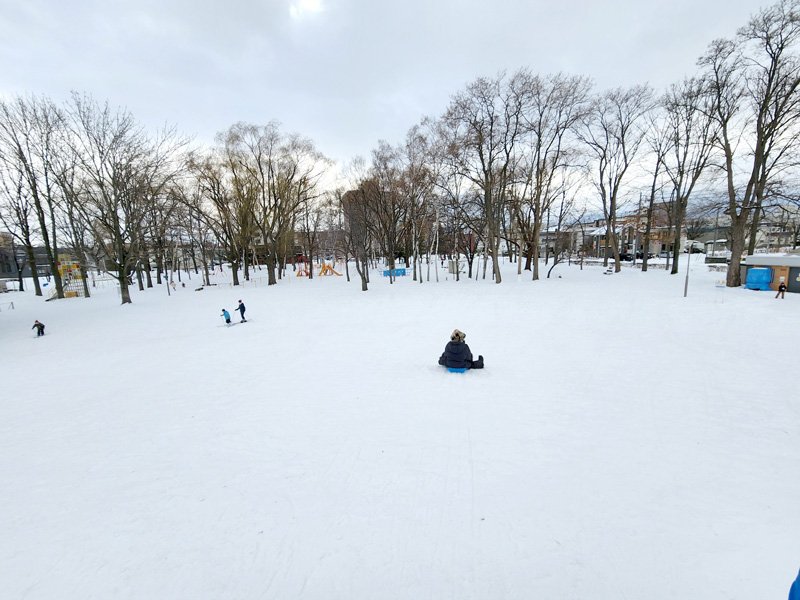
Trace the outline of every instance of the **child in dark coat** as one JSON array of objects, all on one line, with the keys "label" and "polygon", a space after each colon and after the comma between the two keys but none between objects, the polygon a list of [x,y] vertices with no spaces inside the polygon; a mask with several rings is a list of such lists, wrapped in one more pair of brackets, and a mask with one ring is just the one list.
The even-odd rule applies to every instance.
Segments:
[{"label": "child in dark coat", "polygon": [[781,280],[778,288],[778,292],[775,297],[776,299],[780,297],[781,299],[785,299],[785,292],[787,288],[785,281],[782,278]]},{"label": "child in dark coat", "polygon": [[437,364],[451,368],[484,369],[484,363],[483,356],[479,355],[478,360],[474,361],[470,348],[464,341],[466,334],[456,328],[451,335],[450,342],[448,342],[443,353]]},{"label": "child in dark coat", "polygon": [[37,330],[37,337],[42,336],[44,335],[45,325],[37,320],[35,320],[35,322],[32,328]]}]

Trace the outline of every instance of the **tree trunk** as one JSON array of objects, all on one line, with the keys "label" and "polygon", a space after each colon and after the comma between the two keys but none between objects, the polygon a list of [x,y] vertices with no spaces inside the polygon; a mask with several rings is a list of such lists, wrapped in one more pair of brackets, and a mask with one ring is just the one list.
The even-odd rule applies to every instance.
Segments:
[{"label": "tree trunk", "polygon": [[206,286],[210,286],[210,278],[208,264],[204,256],[202,260],[202,261],[204,281]]},{"label": "tree trunk", "polygon": [[128,276],[126,272],[124,267],[120,266],[118,269],[118,274],[117,278],[120,286],[121,304],[132,303],[132,302],[129,290]]},{"label": "tree trunk", "polygon": [[533,243],[527,242],[525,254],[526,261],[525,263],[524,270],[531,271],[534,252],[533,247]]},{"label": "tree trunk", "polygon": [[139,291],[144,291],[144,284],[142,274],[141,264],[137,261],[136,268],[135,266],[138,287]]},{"label": "tree trunk", "polygon": [[231,261],[232,281],[233,286],[237,286],[240,285],[238,272],[239,268],[238,261]]},{"label": "tree trunk", "polygon": [[646,216],[646,225],[642,251],[643,255],[642,262],[642,271],[645,272],[648,270],[648,257],[651,239],[652,222],[652,218],[654,207],[655,192],[652,189]]},{"label": "tree trunk", "polygon": [[193,243],[190,247],[191,258],[192,260],[194,270],[196,275],[199,275],[199,271],[195,253],[194,245]]},{"label": "tree trunk", "polygon": [[153,284],[152,280],[151,271],[152,269],[148,258],[145,263],[145,267],[146,285],[147,288],[153,288]]},{"label": "tree trunk", "polygon": [[619,244],[616,235],[615,228],[610,235],[612,241],[611,248],[613,252],[615,267],[614,269],[615,273],[619,273],[621,270],[621,262],[619,248]]},{"label": "tree trunk", "polygon": [[273,285],[277,284],[276,273],[276,259],[275,255],[272,251],[268,251],[267,254],[266,259],[268,275],[268,285]]},{"label": "tree trunk", "polygon": [[492,258],[493,270],[495,277],[495,283],[498,284],[502,282],[502,276],[500,270],[499,255],[499,251],[500,241],[499,236],[495,236],[493,233],[492,238]]},{"label": "tree trunk", "polygon": [[162,284],[163,262],[163,252],[159,249],[157,254],[156,261],[156,282],[159,286]]},{"label": "tree trunk", "polygon": [[363,261],[356,257],[356,269],[361,279],[361,291],[368,291],[368,265],[366,257],[363,258]]},{"label": "tree trunk", "polygon": [[747,255],[754,255],[756,246],[758,229],[760,225],[762,198],[759,196],[756,201],[756,205],[753,209],[752,215],[753,215],[751,224],[749,241],[747,251]]},{"label": "tree trunk", "polygon": [[83,260],[79,260],[79,268],[81,275],[84,294],[85,297],[88,298],[90,297],[90,292],[88,284],[88,272],[86,268]]},{"label": "tree trunk", "polygon": [[31,273],[34,284],[35,291],[35,295],[40,297],[43,295],[40,283],[32,245],[28,243],[26,246],[26,252],[28,257],[28,261],[30,265]]},{"label": "tree trunk", "polygon": [[745,210],[739,217],[731,216],[731,255],[725,284],[729,287],[737,287],[741,285],[740,261],[744,251],[745,244],[744,244],[747,219],[747,212]]},{"label": "tree trunk", "polygon": [[64,294],[62,281],[59,269],[58,258],[54,251],[53,246],[56,244],[51,245],[50,238],[45,220],[44,211],[37,196],[34,200],[40,226],[40,233],[45,249],[46,256],[49,264],[51,273],[54,281],[58,299],[64,298]]}]

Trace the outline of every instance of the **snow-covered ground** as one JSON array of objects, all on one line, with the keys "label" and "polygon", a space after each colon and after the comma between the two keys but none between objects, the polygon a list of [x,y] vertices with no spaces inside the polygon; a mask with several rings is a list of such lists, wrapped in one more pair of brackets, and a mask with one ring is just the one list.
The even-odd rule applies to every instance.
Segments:
[{"label": "snow-covered ground", "polygon": [[[709,273],[698,259],[684,300],[684,277],[629,269],[607,277],[601,267],[559,267],[549,281],[518,280],[511,264],[503,284],[453,280],[420,285],[405,277],[392,286],[376,273],[368,293],[343,278],[286,279],[277,285],[219,286],[196,293],[197,276],[169,297],[165,288],[133,293],[134,304],[120,307],[114,287],[97,288],[95,297],[46,303],[25,292],[0,295],[1,398],[0,402],[0,597],[11,599],[525,599],[662,599],[743,600],[784,598],[800,564],[800,397],[796,385],[800,294],[774,301],[772,293],[718,288],[722,273]],[[485,355],[486,369],[461,375],[447,373],[435,363],[454,327],[462,328],[474,353]],[[243,299],[250,322],[225,328],[218,314]],[[46,323],[46,337],[34,338],[33,319]]]}]

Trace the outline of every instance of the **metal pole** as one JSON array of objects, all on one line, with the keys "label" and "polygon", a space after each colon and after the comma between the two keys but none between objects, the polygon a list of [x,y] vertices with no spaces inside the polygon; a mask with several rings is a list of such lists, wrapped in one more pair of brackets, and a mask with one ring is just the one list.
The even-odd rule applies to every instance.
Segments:
[{"label": "metal pole", "polygon": [[690,263],[692,251],[690,246],[687,256],[687,264],[685,281],[684,294],[684,298],[687,297],[688,293]]},{"label": "metal pole", "polygon": [[635,227],[634,246],[632,267],[636,265],[637,254],[640,244],[640,236],[641,214],[642,198],[642,194],[640,191],[636,218]]},{"label": "metal pole", "polygon": [[716,255],[716,244],[718,232],[718,223],[719,207],[716,212],[715,219],[715,223],[714,238],[712,242],[712,256],[715,257]]},{"label": "metal pole", "polygon": [[436,282],[439,283],[439,274],[438,270],[439,260],[439,229],[440,225],[438,217],[438,210],[436,216],[436,221],[435,244],[435,262],[434,260],[435,270]]}]

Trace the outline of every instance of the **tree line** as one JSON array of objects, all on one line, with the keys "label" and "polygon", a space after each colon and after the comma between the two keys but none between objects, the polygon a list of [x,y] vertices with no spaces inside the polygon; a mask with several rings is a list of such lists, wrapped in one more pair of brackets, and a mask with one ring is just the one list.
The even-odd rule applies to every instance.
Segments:
[{"label": "tree line", "polygon": [[63,297],[65,284],[57,267],[59,253],[66,248],[79,259],[85,295],[89,294],[86,272],[90,264],[101,265],[118,280],[123,304],[130,301],[130,286],[149,287],[160,283],[184,260],[210,283],[210,271],[222,262],[229,265],[234,286],[263,268],[271,285],[284,275],[288,264],[336,254],[354,264],[364,290],[368,289],[370,264],[380,255],[391,271],[401,259],[419,282],[430,278],[442,255],[465,257],[470,278],[481,268],[500,284],[500,260],[506,253],[538,280],[543,236],[552,241],[543,249],[557,261],[569,249],[558,233],[586,221],[587,205],[598,207],[605,225],[606,258],[621,270],[620,219],[633,196],[643,198],[642,237],[647,248],[655,208],[666,197],[675,250],[702,195],[706,209],[725,216],[731,254],[727,285],[740,285],[739,262],[744,253],[753,253],[759,224],[767,210],[797,206],[794,175],[797,164],[800,69],[797,46],[800,29],[800,0],[783,0],[759,11],[729,39],[714,40],[698,60],[696,73],[658,93],[647,84],[596,92],[587,76],[560,74],[541,75],[526,69],[478,78],[453,95],[442,114],[420,120],[398,145],[380,141],[367,160],[353,159],[340,185],[323,184],[332,166],[308,137],[282,131],[276,121],[261,125],[238,123],[218,134],[212,147],[195,148],[172,127],[151,134],[127,111],[76,93],[63,105],[35,95],[0,101],[0,221],[20,249],[14,259],[32,269],[37,295],[41,293],[33,247],[43,246],[58,297]]}]

